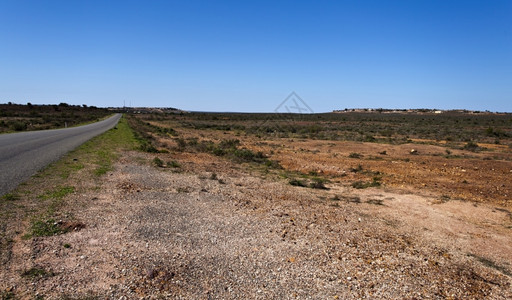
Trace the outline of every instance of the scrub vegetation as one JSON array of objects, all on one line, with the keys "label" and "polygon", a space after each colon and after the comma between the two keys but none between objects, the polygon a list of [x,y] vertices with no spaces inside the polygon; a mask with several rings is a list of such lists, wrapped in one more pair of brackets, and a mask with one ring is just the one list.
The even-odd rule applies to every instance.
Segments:
[{"label": "scrub vegetation", "polygon": [[40,130],[52,129],[70,127],[92,122],[98,121],[112,114],[111,112],[106,109],[86,105],[78,106],[65,103],[61,103],[57,105],[33,105],[31,104],[23,105],[8,103],[6,104],[0,104],[0,133]]}]

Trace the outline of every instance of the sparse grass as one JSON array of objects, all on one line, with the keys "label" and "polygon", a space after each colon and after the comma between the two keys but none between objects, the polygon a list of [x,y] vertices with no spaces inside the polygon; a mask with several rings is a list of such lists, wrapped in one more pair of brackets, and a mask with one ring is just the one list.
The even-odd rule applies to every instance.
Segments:
[{"label": "sparse grass", "polygon": [[363,155],[358,153],[353,153],[355,152],[351,153],[350,153],[348,157],[351,158],[353,158],[358,159],[363,157]]},{"label": "sparse grass", "polygon": [[138,144],[138,149],[144,152],[153,153],[159,153],[158,149],[153,145],[155,139],[151,133],[154,129],[147,123],[142,122],[140,119],[132,116],[128,116],[126,120],[131,130],[133,137]]},{"label": "sparse grass", "polygon": [[110,171],[112,167],[112,158],[113,158],[111,154],[105,151],[98,151],[97,154],[97,159],[96,164],[99,166],[95,169],[94,174],[99,177],[103,175]]},{"label": "sparse grass", "polygon": [[180,151],[184,151],[187,145],[187,141],[186,143],[185,139],[181,138],[178,138],[174,141],[176,141],[178,150]]},{"label": "sparse grass", "polygon": [[75,188],[71,186],[59,186],[52,190],[47,191],[36,198],[43,200],[49,200],[51,201],[47,204],[46,215],[51,215],[55,213],[63,204],[63,199],[68,195],[75,192]]},{"label": "sparse grass", "polygon": [[171,160],[173,161],[167,162],[167,166],[169,167],[176,168],[181,168],[181,164],[175,160]]},{"label": "sparse grass", "polygon": [[36,237],[51,236],[62,234],[66,232],[54,219],[50,218],[45,220],[39,219],[34,219],[31,224],[29,231],[24,237],[24,239],[28,239],[32,237]]},{"label": "sparse grass", "polygon": [[477,152],[482,150],[485,149],[481,147],[476,143],[471,141],[467,143],[461,148],[464,150],[472,151],[473,152]]},{"label": "sparse grass", "polygon": [[39,267],[33,267],[21,273],[21,276],[25,278],[35,279],[39,279],[44,278],[51,277],[55,275],[52,271],[48,271],[43,268]]},{"label": "sparse grass", "polygon": [[253,163],[262,164],[270,168],[279,168],[281,167],[278,162],[269,160],[267,156],[261,152],[255,152],[246,148],[239,148],[241,142],[237,139],[229,139],[223,140],[218,143],[206,140],[199,141],[196,139],[189,139],[188,141],[182,138],[179,138],[175,140],[177,144],[176,150],[181,151],[187,150],[210,153],[216,156],[228,158],[237,163]]},{"label": "sparse grass", "polygon": [[372,187],[378,187],[382,184],[376,179],[378,178],[373,178],[372,181],[367,182],[363,181],[357,181],[352,183],[351,185],[353,188],[360,189],[364,189]]},{"label": "sparse grass", "polygon": [[309,180],[306,179],[302,180],[294,178],[290,179],[288,183],[293,186],[305,187],[309,187],[315,189],[322,189],[326,190],[328,189],[325,185],[325,183],[329,181],[327,179],[315,176]]},{"label": "sparse grass", "polygon": [[[12,255],[14,236],[21,233],[23,239],[30,239],[34,237],[42,237],[58,235],[82,227],[73,225],[73,215],[67,212],[68,206],[68,199],[73,192],[81,192],[88,189],[93,191],[101,185],[100,176],[106,172],[97,170],[110,170],[120,151],[134,149],[137,145],[132,132],[123,117],[118,124],[116,129],[112,129],[90,140],[41,171],[9,194],[2,196],[0,202],[0,261],[7,262]],[[52,275],[51,271],[36,267],[23,272],[22,277],[32,280],[40,278],[45,278]],[[0,299],[17,299],[13,292],[0,292]],[[71,246],[68,244],[63,244],[64,248]],[[89,205],[85,202],[79,205]]]},{"label": "sparse grass", "polygon": [[15,201],[20,199],[20,196],[16,194],[12,193],[9,193],[4,195],[1,198],[2,201]]},{"label": "sparse grass", "polygon": [[[376,112],[352,112],[315,114],[296,116],[292,114],[288,115],[278,114],[248,114],[226,113],[218,114],[190,113],[182,116],[172,115],[173,121],[183,128],[202,131],[211,130],[216,130],[225,132],[250,134],[258,138],[306,138],[324,140],[338,140],[395,144],[411,143],[415,140],[449,141],[455,143],[466,142],[470,139],[484,143],[494,143],[498,137],[501,144],[512,136],[510,128],[511,114],[473,114],[453,111],[435,115],[431,112],[419,110],[415,113],[399,112],[388,112],[384,114]],[[137,115],[141,120],[150,120],[155,119],[155,115]],[[166,117],[162,114],[160,119]]]},{"label": "sparse grass", "polygon": [[72,186],[62,186],[58,187],[53,190],[48,191],[41,195],[37,197],[40,199],[52,199],[61,200],[66,196],[69,194],[73,193],[76,189]]},{"label": "sparse grass", "polygon": [[312,180],[312,181],[309,186],[314,189],[322,189],[326,190],[328,189],[325,185],[325,184],[327,181],[326,179],[318,177],[314,177]]},{"label": "sparse grass", "polygon": [[153,164],[158,167],[162,168],[164,167],[164,163],[160,158],[156,157],[153,160]]},{"label": "sparse grass", "polygon": [[[1,225],[12,221],[11,217],[29,218],[29,228],[24,229],[27,233],[23,238],[30,238],[34,236],[49,236],[66,232],[66,228],[61,227],[61,223],[54,220],[62,218],[62,210],[66,205],[66,198],[77,190],[77,183],[89,180],[94,180],[111,169],[118,152],[125,149],[133,149],[135,145],[134,137],[124,118],[122,118],[115,129],[110,130],[103,134],[92,139],[41,171],[29,181],[19,187],[13,195],[18,195],[21,203],[30,203],[31,210],[25,210],[23,205],[1,207],[4,211],[10,211],[9,217],[2,215]],[[31,196],[35,189],[39,195],[36,197]],[[6,235],[2,240],[11,238]],[[8,200],[13,196],[7,196]]]},{"label": "sparse grass", "polygon": [[350,168],[350,172],[356,173],[364,171],[363,170],[363,169],[362,165],[359,165],[355,168]]},{"label": "sparse grass", "polygon": [[80,170],[84,168],[86,166],[82,163],[79,163],[77,159],[73,159],[72,161],[66,161],[62,167],[61,172],[60,170],[60,175],[62,179],[67,179],[72,173]]}]

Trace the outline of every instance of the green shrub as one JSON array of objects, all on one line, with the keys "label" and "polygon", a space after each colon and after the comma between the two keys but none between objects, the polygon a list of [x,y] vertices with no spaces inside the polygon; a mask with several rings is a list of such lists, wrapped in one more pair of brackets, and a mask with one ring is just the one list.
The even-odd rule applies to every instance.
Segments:
[{"label": "green shrub", "polygon": [[23,272],[22,272],[21,276],[24,277],[33,278],[31,279],[38,278],[43,278],[50,277],[56,275],[51,271],[46,271],[45,269],[37,267],[33,267],[33,268],[27,270]]},{"label": "green shrub", "polygon": [[463,146],[464,151],[465,150],[466,150],[470,151],[475,152],[481,149],[479,145],[476,143],[471,141],[467,143]]},{"label": "green shrub", "polygon": [[140,148],[140,150],[145,152],[152,153],[158,153],[159,151],[150,143],[146,142],[142,142]]},{"label": "green shrub", "polygon": [[11,128],[16,131],[23,131],[27,129],[27,124],[23,122],[16,121],[11,124]]},{"label": "green shrub", "polygon": [[374,177],[372,181],[371,182],[357,181],[351,184],[352,187],[358,189],[363,189],[371,187],[377,187],[381,185],[381,183]]},{"label": "green shrub", "polygon": [[365,135],[364,140],[366,142],[375,142],[376,140],[376,138],[370,135]]},{"label": "green shrub", "polygon": [[350,153],[348,157],[350,158],[354,158],[358,159],[364,156],[358,153]]},{"label": "green shrub", "polygon": [[212,153],[217,156],[224,156],[227,152],[223,149],[219,147],[215,147],[214,149],[213,147]]},{"label": "green shrub", "polygon": [[290,185],[296,186],[305,187],[307,186],[305,182],[297,179],[291,179],[289,182]]},{"label": "green shrub", "polygon": [[177,138],[179,139],[176,139],[177,146],[179,150],[183,151],[186,147],[187,146],[187,142],[182,138]]},{"label": "green shrub", "polygon": [[350,171],[354,173],[362,172],[363,170],[363,169],[362,165],[358,165],[357,168],[350,168]]},{"label": "green shrub", "polygon": [[251,150],[247,149],[243,148],[245,149],[238,149],[234,150],[232,154],[237,159],[235,160],[246,162],[256,162],[260,163],[265,162],[266,158],[262,152],[259,152],[255,153]]},{"label": "green shrub", "polygon": [[181,166],[182,165],[178,162],[174,160],[170,162],[167,162],[167,166],[174,168],[180,168]]},{"label": "green shrub", "polygon": [[282,166],[280,165],[278,161],[274,160],[272,160],[266,159],[265,164],[266,167],[278,169],[282,169]]},{"label": "green shrub", "polygon": [[235,150],[240,145],[240,141],[236,139],[231,139],[227,140],[224,140],[219,143],[219,147],[222,149],[230,149]]},{"label": "green shrub", "polygon": [[326,180],[322,178],[316,177],[311,180],[314,180],[310,183],[310,187],[314,189],[328,189],[325,185]]}]

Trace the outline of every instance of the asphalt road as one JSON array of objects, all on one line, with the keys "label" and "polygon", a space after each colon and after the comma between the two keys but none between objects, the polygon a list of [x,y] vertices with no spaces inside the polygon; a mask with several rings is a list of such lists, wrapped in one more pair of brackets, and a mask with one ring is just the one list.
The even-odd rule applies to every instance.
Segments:
[{"label": "asphalt road", "polygon": [[99,122],[77,127],[62,129],[39,131],[17,133],[0,135],[0,195],[3,195],[11,191],[21,183],[52,162],[56,161],[65,154],[90,139],[114,127],[120,119],[121,115],[117,114],[107,119]]}]

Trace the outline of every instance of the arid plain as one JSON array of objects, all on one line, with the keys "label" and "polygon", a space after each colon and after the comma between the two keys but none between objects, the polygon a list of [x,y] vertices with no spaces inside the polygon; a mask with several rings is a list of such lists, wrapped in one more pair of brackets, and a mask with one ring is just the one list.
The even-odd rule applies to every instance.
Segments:
[{"label": "arid plain", "polygon": [[[54,178],[49,184],[55,187],[72,186],[62,197],[51,218],[61,230],[49,235],[36,235],[29,217],[20,223],[4,225],[4,236],[13,236],[4,249],[1,287],[4,296],[82,299],[87,298],[261,299],[276,298],[294,299],[395,298],[422,299],[506,299],[511,297],[512,251],[512,180],[512,116],[503,114],[456,112],[436,113],[415,111],[395,113],[377,112],[354,112],[307,115],[179,113],[126,115],[117,129],[107,133],[117,135],[126,130],[134,132],[134,146],[119,147],[110,167],[91,177],[86,170],[96,168],[93,161],[84,162],[79,152],[68,157],[70,176]],[[16,199],[4,200],[3,207],[16,210],[15,201],[26,206],[43,191],[24,192],[21,186]],[[39,177],[27,184],[33,188],[45,181]]]}]

